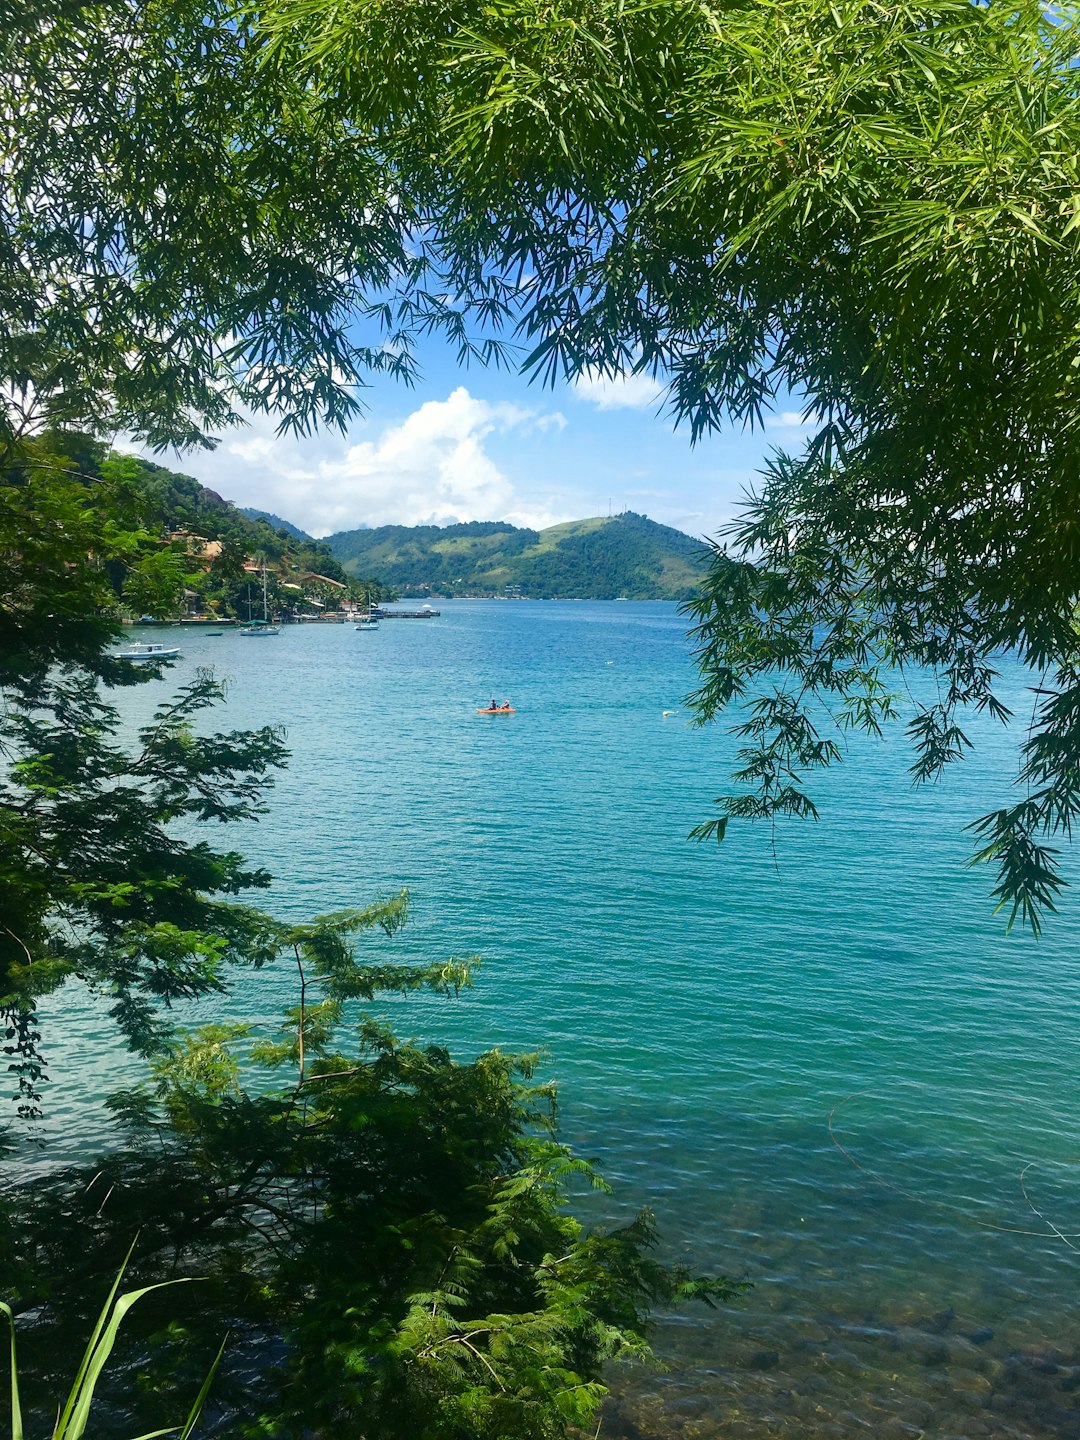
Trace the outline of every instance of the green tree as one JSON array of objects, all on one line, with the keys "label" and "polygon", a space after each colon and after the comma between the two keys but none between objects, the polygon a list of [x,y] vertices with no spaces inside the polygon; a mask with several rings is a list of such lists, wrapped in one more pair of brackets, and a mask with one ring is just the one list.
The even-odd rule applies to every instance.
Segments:
[{"label": "green tree", "polygon": [[[1,1259],[21,1312],[54,1301],[58,1320],[29,1335],[39,1398],[64,1379],[67,1352],[82,1332],[87,1281],[119,1263],[133,1228],[141,1230],[131,1275],[204,1275],[182,1324],[200,1321],[170,1380],[182,1395],[212,1355],[215,1336],[228,1326],[279,1356],[261,1375],[257,1398],[248,1383],[219,1382],[215,1403],[236,1406],[236,1434],[288,1436],[358,1434],[390,1440],[410,1432],[445,1440],[547,1440],[593,1420],[605,1392],[601,1369],[609,1359],[647,1357],[648,1305],[696,1297],[712,1305],[740,1288],[664,1268],[653,1259],[654,1225],[645,1213],[613,1231],[588,1231],[565,1211],[568,1184],[603,1185],[595,1174],[554,1139],[554,1089],[533,1079],[534,1058],[491,1053],[458,1065],[442,1047],[402,1043],[364,1011],[374,997],[426,989],[449,995],[471,982],[475,961],[419,965],[370,953],[374,932],[393,937],[406,921],[406,894],[277,932],[276,945],[297,972],[297,998],[277,1036],[256,1036],[244,1024],[207,1026],[179,1042],[156,1067],[155,1083],[115,1098],[129,1143],[92,1166],[39,1185],[18,1216]],[[287,1083],[271,1087],[253,1064],[283,1069]],[[337,1034],[358,1029],[359,1047],[341,1052]],[[170,1293],[169,1314],[186,1301]]]},{"label": "green tree", "polygon": [[215,581],[220,582],[235,581],[243,577],[246,554],[245,548],[236,537],[226,536],[221,543],[221,550],[212,562],[210,573]]},{"label": "green tree", "polygon": [[231,4],[165,0],[134,7],[117,0],[86,7],[53,0],[0,0],[0,124],[8,137],[0,262],[0,372],[6,384],[0,414],[0,445],[46,423],[111,435],[126,430],[156,445],[206,443],[208,433],[237,422],[248,408],[272,410],[285,426],[304,431],[316,417],[341,424],[357,406],[356,390],[371,370],[409,377],[414,363],[388,298],[412,266],[406,243],[411,217],[378,154],[332,123],[327,127],[304,101],[303,85],[261,68],[251,20]]},{"label": "green tree", "polygon": [[300,0],[275,0],[266,15],[279,64],[309,81],[322,113],[362,125],[395,166],[402,189],[428,221],[428,251],[469,313],[516,326],[526,370],[541,377],[645,370],[667,379],[672,412],[697,439],[727,422],[757,424],[773,403],[803,403],[814,434],[801,455],[775,454],[744,519],[724,538],[695,614],[703,675],[697,709],[706,721],[739,703],[740,785],[700,833],[722,836],[731,818],[817,814],[805,775],[840,758],[828,717],[873,732],[895,715],[896,672],[927,665],[941,676],[941,702],[918,705],[908,723],[915,781],[931,780],[966,753],[965,708],[1006,715],[995,694],[995,655],[1010,650],[1033,672],[1037,712],[1021,746],[1017,801],[975,820],[976,858],[997,866],[996,899],[1037,930],[1062,885],[1054,844],[1080,815],[1080,660],[1075,636],[1080,350],[1080,123],[1076,9],[1018,0],[979,6],[963,0],[770,0],[713,7],[672,0],[627,7],[610,0],[446,0],[390,6],[369,0],[339,10]]},{"label": "green tree", "polygon": [[138,495],[124,466],[111,468],[100,447],[66,445],[53,438],[25,444],[21,463],[0,473],[0,554],[7,583],[0,611],[0,741],[6,757],[0,778],[0,1013],[8,1031],[5,1045],[27,1115],[36,1112],[42,1066],[35,1010],[36,1001],[74,974],[108,997],[121,1032],[139,1053],[159,1051],[170,1033],[161,1006],[221,989],[229,962],[262,963],[268,932],[266,919],[232,897],[270,880],[236,853],[178,839],[176,825],[186,820],[231,821],[259,813],[269,773],[285,759],[281,736],[272,728],[228,735],[196,734],[196,721],[223,692],[211,675],[200,675],[160,705],[131,748],[119,742],[120,714],[100,688],[149,682],[161,670],[134,666],[112,654],[124,595],[161,614],[174,606],[179,557],[158,532],[142,526]]}]

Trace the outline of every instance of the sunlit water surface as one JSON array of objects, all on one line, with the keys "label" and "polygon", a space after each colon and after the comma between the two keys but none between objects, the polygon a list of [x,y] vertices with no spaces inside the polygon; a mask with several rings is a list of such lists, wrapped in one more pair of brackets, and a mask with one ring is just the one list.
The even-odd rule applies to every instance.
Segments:
[{"label": "sunlit water surface", "polygon": [[[385,1007],[400,1031],[446,1041],[462,1058],[488,1046],[546,1050],[560,1086],[564,1138],[597,1160],[618,1189],[603,1219],[654,1208],[668,1256],[752,1279],[755,1289],[719,1318],[688,1310],[660,1325],[657,1345],[669,1368],[620,1373],[602,1433],[630,1437],[1013,1436],[1073,1436],[1080,1416],[1080,1145],[1076,1109],[1080,999],[1075,901],[1037,943],[991,915],[989,874],[968,872],[964,824],[1007,795],[1016,769],[1015,733],[972,720],[976,752],[937,789],[912,791],[902,737],[853,744],[846,765],[815,784],[823,821],[733,834],[721,849],[686,841],[723,789],[734,743],[723,729],[693,730],[683,698],[695,679],[684,623],[671,605],[452,602],[438,620],[386,622],[374,633],[346,627],[288,627],[275,639],[157,631],[185,652],[168,679],[120,697],[131,720],[141,719],[169,684],[210,663],[231,681],[222,726],[286,725],[293,756],[262,822],[228,838],[278,877],[270,898],[280,913],[302,916],[410,886],[414,919],[393,953],[420,959],[477,953],[487,962],[476,989],[455,1003],[425,998]],[[93,1100],[124,1079],[105,1016],[71,993],[60,1001],[66,1051],[50,1101],[53,1158],[85,1149],[97,1125]],[[213,1016],[271,1024],[293,994],[288,972],[243,977]],[[1032,699],[1009,668],[1002,689],[1026,723]],[[513,698],[516,715],[485,718],[473,713],[492,693]]]}]

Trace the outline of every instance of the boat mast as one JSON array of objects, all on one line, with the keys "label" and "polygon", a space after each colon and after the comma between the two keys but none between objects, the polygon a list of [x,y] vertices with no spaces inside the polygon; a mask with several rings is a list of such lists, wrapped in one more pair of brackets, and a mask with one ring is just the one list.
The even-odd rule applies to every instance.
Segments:
[{"label": "boat mast", "polygon": [[262,575],[263,597],[264,614],[263,618],[265,623],[268,619],[267,602],[267,586],[265,558],[262,565]]}]

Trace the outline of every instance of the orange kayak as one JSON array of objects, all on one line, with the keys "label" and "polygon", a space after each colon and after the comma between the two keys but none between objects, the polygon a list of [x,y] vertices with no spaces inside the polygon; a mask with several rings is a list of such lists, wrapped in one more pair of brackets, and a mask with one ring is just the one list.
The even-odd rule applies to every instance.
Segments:
[{"label": "orange kayak", "polygon": [[497,707],[495,708],[489,708],[477,709],[476,713],[479,715],[485,715],[508,714],[517,713],[513,707]]}]

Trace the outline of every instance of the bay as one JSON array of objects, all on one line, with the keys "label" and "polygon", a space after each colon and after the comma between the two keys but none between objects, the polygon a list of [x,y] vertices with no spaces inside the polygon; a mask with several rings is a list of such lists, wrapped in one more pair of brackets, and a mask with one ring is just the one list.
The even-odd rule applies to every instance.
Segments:
[{"label": "bay", "polygon": [[[376,632],[333,626],[287,627],[273,640],[181,630],[155,634],[185,652],[167,679],[120,698],[132,723],[201,664],[230,677],[228,705],[213,720],[228,729],[271,723],[286,726],[293,759],[273,791],[268,816],[229,839],[277,877],[269,900],[281,914],[307,915],[410,887],[414,918],[390,950],[419,960],[479,953],[485,960],[476,988],[456,1002],[415,999],[382,1007],[400,1032],[442,1041],[463,1057],[490,1046],[543,1051],[560,1087],[563,1134],[616,1184],[615,1198],[580,1202],[597,1219],[628,1217],[642,1204],[657,1212],[665,1256],[752,1279],[754,1290],[716,1318],[691,1310],[663,1319],[656,1338],[668,1369],[618,1373],[605,1436],[885,1436],[1072,1436],[1080,1408],[1080,1326],[1074,1307],[1080,1234],[1080,1138],[1075,1112],[1080,1006],[1075,900],[1036,942],[991,914],[989,872],[970,872],[964,824],[1008,797],[1031,701],[1023,674],[1004,666],[1002,692],[1018,716],[1011,732],[977,717],[967,726],[978,747],[940,786],[914,792],[899,728],[879,744],[852,739],[845,765],[813,782],[822,822],[735,830],[722,847],[688,843],[687,833],[726,788],[734,743],[723,727],[692,728],[684,697],[696,681],[684,621],[670,604],[453,602],[437,620],[384,622]],[[129,1074],[127,1063],[103,1059],[110,1028],[100,1009],[70,991],[49,1006],[65,1027],[65,1055],[49,1100],[53,1157],[85,1148],[98,1129],[97,1099]],[[293,993],[286,971],[242,977],[213,1015],[271,1027]],[[491,695],[512,698],[515,715],[477,716]]]}]

